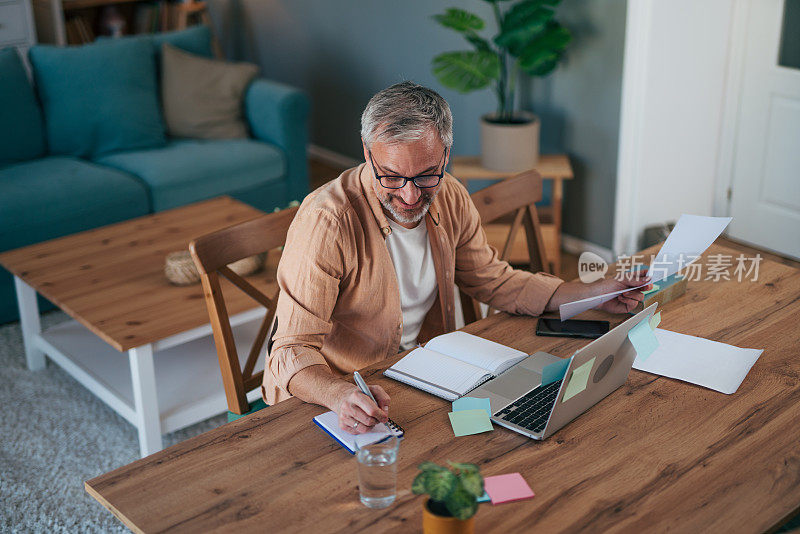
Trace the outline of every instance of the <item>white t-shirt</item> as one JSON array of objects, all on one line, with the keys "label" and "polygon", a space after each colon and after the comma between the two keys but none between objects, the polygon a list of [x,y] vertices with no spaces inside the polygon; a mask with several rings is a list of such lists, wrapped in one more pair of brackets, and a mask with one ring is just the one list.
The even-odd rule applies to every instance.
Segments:
[{"label": "white t-shirt", "polygon": [[403,328],[400,349],[407,350],[415,346],[423,320],[433,304],[437,294],[437,285],[432,254],[425,221],[423,219],[414,229],[407,229],[388,218],[392,231],[385,241],[397,275],[403,319]]}]

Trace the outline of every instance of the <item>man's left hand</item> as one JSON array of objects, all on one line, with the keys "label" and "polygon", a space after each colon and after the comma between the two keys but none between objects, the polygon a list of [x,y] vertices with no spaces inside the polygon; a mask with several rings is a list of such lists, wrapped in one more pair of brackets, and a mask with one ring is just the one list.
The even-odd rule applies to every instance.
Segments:
[{"label": "man's left hand", "polygon": [[643,299],[643,292],[652,289],[652,284],[649,284],[650,279],[646,270],[642,270],[628,273],[622,278],[613,278],[602,280],[597,283],[599,287],[595,288],[594,294],[603,294],[610,293],[628,288],[634,288],[644,284],[648,284],[647,286],[632,290],[621,294],[599,306],[598,309],[614,313],[630,313]]}]

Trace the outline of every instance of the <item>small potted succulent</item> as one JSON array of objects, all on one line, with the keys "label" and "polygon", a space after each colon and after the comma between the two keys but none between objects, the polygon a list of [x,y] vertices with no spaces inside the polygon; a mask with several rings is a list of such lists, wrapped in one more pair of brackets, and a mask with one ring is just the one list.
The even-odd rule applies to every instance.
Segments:
[{"label": "small potted succulent", "polygon": [[452,462],[448,461],[450,468],[444,467],[432,462],[425,462],[419,466],[420,472],[411,484],[413,494],[426,494],[430,497],[423,505],[423,533],[428,534],[470,534],[474,532],[474,515],[478,508],[477,499],[484,494],[484,482],[477,465],[473,464]]}]

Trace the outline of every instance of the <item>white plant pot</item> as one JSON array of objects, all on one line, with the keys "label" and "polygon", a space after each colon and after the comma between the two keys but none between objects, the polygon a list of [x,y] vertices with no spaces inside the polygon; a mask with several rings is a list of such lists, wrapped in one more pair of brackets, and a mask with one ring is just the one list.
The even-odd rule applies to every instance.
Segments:
[{"label": "white plant pot", "polygon": [[493,114],[484,115],[481,119],[481,165],[488,169],[504,172],[522,172],[533,168],[538,164],[539,150],[540,120],[536,115],[525,111],[515,114],[515,118],[527,121],[522,123],[508,124],[490,122],[497,115]]}]

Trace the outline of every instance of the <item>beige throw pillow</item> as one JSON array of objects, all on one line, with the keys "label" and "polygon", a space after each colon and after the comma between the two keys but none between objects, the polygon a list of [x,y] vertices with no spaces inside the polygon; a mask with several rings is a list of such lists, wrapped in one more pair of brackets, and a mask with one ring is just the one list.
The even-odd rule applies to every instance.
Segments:
[{"label": "beige throw pillow", "polygon": [[209,139],[234,138],[248,138],[248,131],[243,116],[243,102],[245,90],[259,71],[256,65],[241,63],[233,63],[196,56],[165,43],[162,48],[162,102],[167,130],[170,136]]}]

